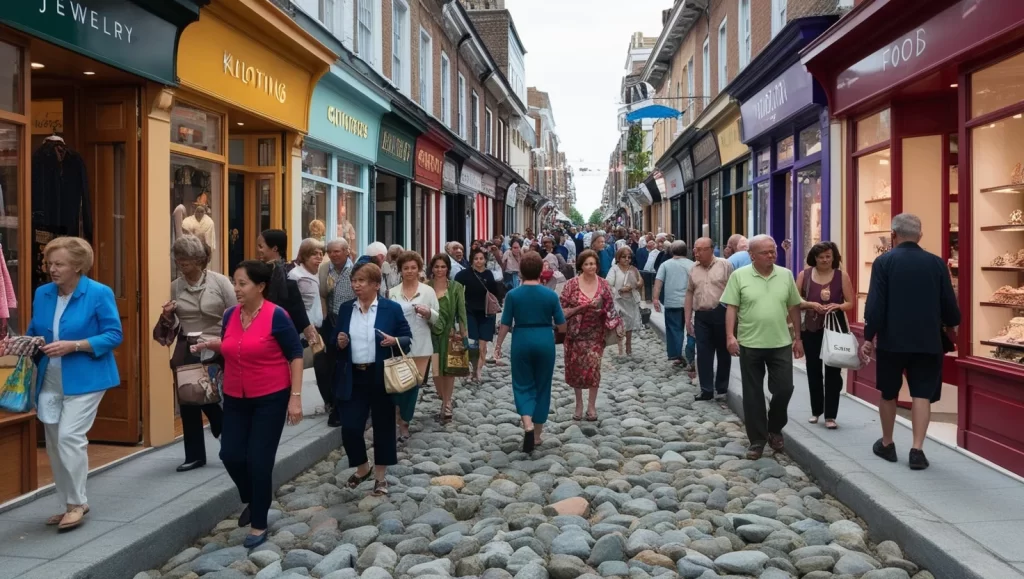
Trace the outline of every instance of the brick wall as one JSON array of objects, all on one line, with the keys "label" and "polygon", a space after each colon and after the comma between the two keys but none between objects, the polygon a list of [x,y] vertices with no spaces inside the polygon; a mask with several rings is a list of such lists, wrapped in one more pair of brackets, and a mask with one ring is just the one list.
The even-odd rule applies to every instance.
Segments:
[{"label": "brick wall", "polygon": [[508,77],[508,53],[510,30],[510,14],[504,10],[490,10],[486,11],[470,11],[469,15],[484,44],[504,76]]}]

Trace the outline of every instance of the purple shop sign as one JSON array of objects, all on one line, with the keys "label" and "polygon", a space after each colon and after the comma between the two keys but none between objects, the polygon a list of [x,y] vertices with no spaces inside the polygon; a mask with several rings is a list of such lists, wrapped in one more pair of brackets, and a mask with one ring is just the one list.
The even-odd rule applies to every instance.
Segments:
[{"label": "purple shop sign", "polygon": [[748,142],[770,130],[776,125],[813,103],[813,79],[802,63],[796,63],[765,87],[754,97],[741,104],[743,142]]},{"label": "purple shop sign", "polygon": [[833,114],[838,114],[897,85],[920,75],[942,63],[962,55],[983,42],[1024,25],[1024,0],[961,0],[921,25],[892,40],[881,48],[837,76]]}]

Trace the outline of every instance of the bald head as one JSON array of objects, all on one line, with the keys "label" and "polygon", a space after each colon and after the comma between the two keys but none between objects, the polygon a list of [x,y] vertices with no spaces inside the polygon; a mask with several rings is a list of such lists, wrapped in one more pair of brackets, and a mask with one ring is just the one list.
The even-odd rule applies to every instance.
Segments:
[{"label": "bald head", "polygon": [[706,266],[711,263],[714,257],[713,246],[712,240],[708,237],[700,237],[694,243],[693,250],[695,258],[701,264]]}]

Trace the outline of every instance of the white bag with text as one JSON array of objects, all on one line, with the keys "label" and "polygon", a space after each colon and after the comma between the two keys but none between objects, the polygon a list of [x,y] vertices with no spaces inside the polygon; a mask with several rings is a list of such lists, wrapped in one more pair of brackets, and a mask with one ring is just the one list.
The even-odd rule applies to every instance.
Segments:
[{"label": "white bag with text", "polygon": [[839,317],[839,312],[834,310],[829,312],[826,316],[824,332],[820,355],[823,365],[830,367],[848,369],[861,369],[862,363],[859,354],[859,347],[857,339],[852,332],[844,332]]}]

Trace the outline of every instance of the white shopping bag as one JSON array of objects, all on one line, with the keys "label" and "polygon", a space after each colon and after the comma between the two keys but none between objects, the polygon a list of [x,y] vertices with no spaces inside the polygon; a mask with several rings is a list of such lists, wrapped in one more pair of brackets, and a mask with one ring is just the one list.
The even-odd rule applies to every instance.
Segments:
[{"label": "white shopping bag", "polygon": [[861,369],[862,363],[859,354],[859,346],[856,337],[851,333],[844,332],[839,319],[839,313],[833,309],[826,316],[825,325],[820,357],[825,366],[837,368],[852,369]]}]

